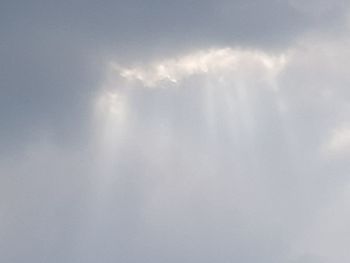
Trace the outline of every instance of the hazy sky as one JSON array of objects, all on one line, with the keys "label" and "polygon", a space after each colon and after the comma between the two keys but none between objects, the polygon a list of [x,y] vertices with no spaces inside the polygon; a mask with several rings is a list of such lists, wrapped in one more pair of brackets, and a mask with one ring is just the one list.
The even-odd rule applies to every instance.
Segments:
[{"label": "hazy sky", "polygon": [[198,263],[342,263],[350,261],[350,76],[350,4],[345,0],[210,0],[46,1],[4,1],[0,2],[0,263],[36,263],[40,262],[69,263]]}]

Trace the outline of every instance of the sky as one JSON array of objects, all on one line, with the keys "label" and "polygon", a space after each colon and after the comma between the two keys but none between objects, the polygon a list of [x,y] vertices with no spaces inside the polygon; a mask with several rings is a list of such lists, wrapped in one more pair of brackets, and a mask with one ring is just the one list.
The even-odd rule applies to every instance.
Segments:
[{"label": "sky", "polygon": [[6,263],[34,262],[71,263],[149,263],[207,263],[217,262],[266,263],[342,263],[350,261],[348,245],[350,241],[350,74],[350,4],[345,0],[177,0],[40,1],[36,0],[16,1],[2,0],[0,4],[0,261]]}]

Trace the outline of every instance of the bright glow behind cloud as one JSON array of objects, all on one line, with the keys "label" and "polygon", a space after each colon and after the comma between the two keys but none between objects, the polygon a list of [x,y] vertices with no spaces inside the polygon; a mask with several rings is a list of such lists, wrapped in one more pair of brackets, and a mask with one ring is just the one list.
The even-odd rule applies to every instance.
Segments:
[{"label": "bright glow behind cloud", "polygon": [[136,67],[124,67],[112,62],[111,64],[115,71],[123,78],[130,81],[139,81],[143,86],[153,88],[165,83],[175,84],[193,75],[212,74],[220,75],[221,74],[237,74],[240,78],[239,74],[245,73],[258,73],[258,77],[269,79],[274,78],[284,66],[286,62],[286,56],[282,55],[274,56],[258,51],[243,50],[228,48],[214,49],[197,51],[180,57],[161,60],[150,64]]}]

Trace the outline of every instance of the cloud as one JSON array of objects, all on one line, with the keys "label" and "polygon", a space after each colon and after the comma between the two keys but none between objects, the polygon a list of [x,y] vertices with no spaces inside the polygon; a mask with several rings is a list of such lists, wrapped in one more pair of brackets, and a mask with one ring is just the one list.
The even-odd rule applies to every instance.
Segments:
[{"label": "cloud", "polygon": [[278,73],[286,62],[286,55],[273,56],[265,54],[262,52],[245,50],[236,50],[229,48],[223,48],[221,49],[214,49],[202,51],[197,51],[191,54],[176,58],[165,59],[147,66],[131,68],[127,68],[117,65],[112,62],[112,67],[123,79],[134,81],[140,81],[146,87],[155,87],[162,83],[177,83],[185,79],[194,75],[213,75],[234,74],[239,76],[242,70],[249,71],[261,71],[261,75],[268,78],[274,78]]},{"label": "cloud", "polygon": [[296,0],[289,0],[289,4],[294,8],[300,12],[315,18],[316,17],[321,17],[331,13],[340,8],[342,8],[346,6],[345,2],[343,1],[336,1],[332,2],[326,1],[321,0],[321,1],[313,0],[305,2],[306,1]]},{"label": "cloud", "polygon": [[328,143],[326,147],[329,152],[334,154],[338,153],[342,154],[347,153],[350,149],[350,129],[345,127],[339,127],[335,129],[334,129]]},{"label": "cloud", "polygon": [[[224,46],[263,50],[282,51],[308,32],[341,31],[345,22],[347,5],[340,1],[333,1],[316,17],[298,9],[304,8],[300,1],[224,1],[191,1],[165,1],[150,3],[139,1],[106,1],[102,4],[75,1],[69,4],[59,3],[51,4],[38,0],[27,2],[21,2],[21,8],[11,1],[2,2],[0,32],[3,40],[0,48],[1,60],[1,113],[14,117],[0,116],[5,122],[1,131],[1,148],[10,150],[15,145],[24,143],[40,132],[56,133],[57,139],[63,141],[70,138],[77,138],[81,121],[88,119],[89,104],[103,75],[105,60],[112,60],[119,65],[127,65],[138,60],[161,60],[165,57],[176,57],[197,50],[219,49]],[[322,6],[317,2],[312,2],[307,9]],[[73,130],[69,127],[77,123]],[[64,112],[61,106],[64,102]]]},{"label": "cloud", "polygon": [[0,144],[0,261],[7,262],[204,262],[348,262],[347,248],[349,165],[348,139],[349,115],[349,47],[347,16],[348,4],[341,1],[255,1],[122,1],[49,3],[34,0],[23,2],[20,9],[14,1],[2,2],[0,32],[3,40],[0,45]]}]

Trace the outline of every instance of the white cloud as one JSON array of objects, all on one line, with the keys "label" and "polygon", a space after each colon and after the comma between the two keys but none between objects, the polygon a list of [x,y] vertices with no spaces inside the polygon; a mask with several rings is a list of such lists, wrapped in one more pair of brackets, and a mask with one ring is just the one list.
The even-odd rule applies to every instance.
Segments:
[{"label": "white cloud", "polygon": [[96,109],[100,114],[105,115],[109,115],[113,116],[114,119],[121,121],[125,120],[126,116],[126,104],[124,96],[115,91],[105,91],[107,92],[103,92],[97,100],[96,107]]},{"label": "white cloud", "polygon": [[350,153],[350,129],[349,125],[343,125],[339,127],[338,127],[333,130],[326,147],[329,153],[334,154],[339,154]]},{"label": "white cloud", "polygon": [[176,84],[187,78],[195,75],[212,74],[219,76],[223,74],[228,75],[235,75],[251,73],[258,75],[255,77],[262,77],[268,79],[274,78],[286,64],[287,58],[285,54],[277,55],[270,55],[260,51],[248,50],[243,50],[228,48],[201,50],[175,58],[168,58],[146,65],[135,67],[124,67],[112,62],[112,67],[120,76],[126,80],[140,82],[143,86],[153,88],[159,85],[160,86],[165,83]]}]

